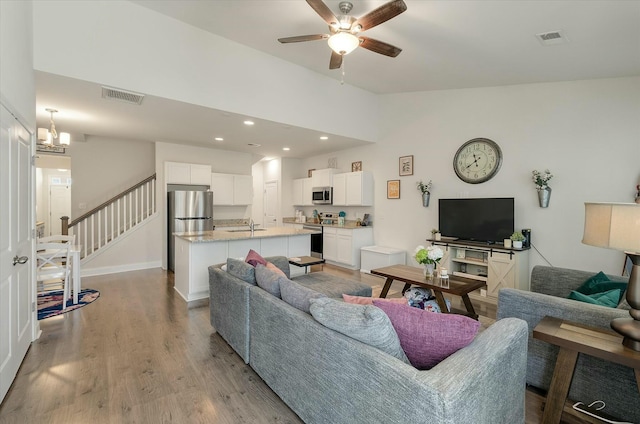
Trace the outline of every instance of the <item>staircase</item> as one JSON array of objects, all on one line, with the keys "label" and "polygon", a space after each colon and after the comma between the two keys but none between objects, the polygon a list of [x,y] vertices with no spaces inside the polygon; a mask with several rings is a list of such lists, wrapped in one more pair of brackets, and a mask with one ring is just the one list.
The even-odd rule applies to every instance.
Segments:
[{"label": "staircase", "polygon": [[65,225],[65,221],[63,219],[62,234],[72,234],[76,236],[76,243],[82,246],[80,255],[81,259],[89,258],[118,239],[124,236],[148,219],[156,214],[157,210],[155,191],[156,187],[156,174],[153,175],[140,182]]}]

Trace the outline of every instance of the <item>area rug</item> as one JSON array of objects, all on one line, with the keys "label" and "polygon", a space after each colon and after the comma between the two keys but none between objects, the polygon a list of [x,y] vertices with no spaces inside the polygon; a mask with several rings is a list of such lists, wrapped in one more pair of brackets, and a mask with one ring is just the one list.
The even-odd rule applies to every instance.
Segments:
[{"label": "area rug", "polygon": [[95,301],[100,295],[99,291],[91,289],[82,289],[79,294],[78,299],[78,304],[73,305],[73,299],[68,299],[66,309],[62,310],[62,302],[63,294],[62,290],[49,292],[48,293],[38,294],[37,304],[38,306],[38,320],[41,320],[55,316],[78,309]]}]

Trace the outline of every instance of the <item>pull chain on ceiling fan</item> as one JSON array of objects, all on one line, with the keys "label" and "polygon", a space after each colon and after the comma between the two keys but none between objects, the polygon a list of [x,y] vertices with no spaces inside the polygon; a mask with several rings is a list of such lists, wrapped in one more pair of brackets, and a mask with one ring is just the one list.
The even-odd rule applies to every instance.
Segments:
[{"label": "pull chain on ceiling fan", "polygon": [[355,18],[349,14],[353,7],[352,3],[346,1],[340,2],[339,7],[342,14],[338,19],[322,0],[305,0],[328,25],[330,34],[320,34],[289,37],[277,39],[281,43],[289,43],[321,40],[327,40],[329,46],[332,50],[329,69],[341,69],[343,61],[343,56],[350,53],[359,46],[376,53],[395,58],[403,50],[399,48],[384,42],[360,35],[363,32],[389,20],[405,11],[407,7],[403,0],[393,0],[377,8],[360,18]]}]

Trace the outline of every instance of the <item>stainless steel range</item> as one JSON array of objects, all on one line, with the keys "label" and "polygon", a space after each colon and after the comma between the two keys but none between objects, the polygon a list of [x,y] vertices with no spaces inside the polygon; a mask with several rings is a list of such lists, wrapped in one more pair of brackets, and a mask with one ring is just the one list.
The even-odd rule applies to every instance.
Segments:
[{"label": "stainless steel range", "polygon": [[323,258],[323,229],[322,225],[316,224],[304,224],[302,229],[314,231],[314,233],[310,235],[311,241],[310,255],[314,257]]}]

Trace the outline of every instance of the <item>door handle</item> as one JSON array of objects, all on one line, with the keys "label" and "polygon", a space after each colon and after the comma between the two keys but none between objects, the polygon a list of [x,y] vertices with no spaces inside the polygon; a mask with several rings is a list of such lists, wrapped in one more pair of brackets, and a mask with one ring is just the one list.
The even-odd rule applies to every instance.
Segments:
[{"label": "door handle", "polygon": [[19,257],[16,255],[13,259],[13,266],[14,266],[19,263],[20,264],[25,264],[28,260],[29,259],[27,256],[23,256]]}]

